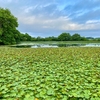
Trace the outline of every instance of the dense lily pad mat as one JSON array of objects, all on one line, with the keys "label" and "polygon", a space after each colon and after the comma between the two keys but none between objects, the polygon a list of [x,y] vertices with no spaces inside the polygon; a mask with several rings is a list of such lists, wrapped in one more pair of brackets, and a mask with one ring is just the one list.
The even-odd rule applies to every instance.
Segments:
[{"label": "dense lily pad mat", "polygon": [[34,48],[36,49],[28,48],[21,49],[11,48],[4,47],[0,48],[0,100],[100,100],[100,48]]}]

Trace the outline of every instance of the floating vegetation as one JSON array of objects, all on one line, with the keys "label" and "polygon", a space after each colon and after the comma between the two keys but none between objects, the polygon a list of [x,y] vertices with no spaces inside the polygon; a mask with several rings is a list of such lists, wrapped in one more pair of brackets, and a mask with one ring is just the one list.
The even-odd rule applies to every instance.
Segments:
[{"label": "floating vegetation", "polygon": [[74,49],[73,47],[67,48],[23,48],[16,49],[18,48],[1,47],[0,50],[0,99],[3,100],[100,100],[100,48],[87,47],[81,48],[75,47]]}]

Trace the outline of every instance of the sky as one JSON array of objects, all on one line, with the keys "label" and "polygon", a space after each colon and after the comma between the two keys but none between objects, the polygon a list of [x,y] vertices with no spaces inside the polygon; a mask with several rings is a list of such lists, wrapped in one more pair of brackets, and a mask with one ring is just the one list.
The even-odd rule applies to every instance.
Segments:
[{"label": "sky", "polygon": [[41,36],[39,37],[57,36],[64,32],[69,33],[72,35],[76,33],[80,34],[81,36],[90,37],[100,37],[100,0],[0,0],[0,7],[3,8],[8,8],[15,17],[17,17],[18,21],[19,24],[18,29],[21,33],[27,33],[34,37]]}]

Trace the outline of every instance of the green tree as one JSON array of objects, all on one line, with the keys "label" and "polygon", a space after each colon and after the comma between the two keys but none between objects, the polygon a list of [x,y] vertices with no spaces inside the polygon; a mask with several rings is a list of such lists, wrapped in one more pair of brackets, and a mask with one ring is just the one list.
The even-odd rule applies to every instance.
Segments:
[{"label": "green tree", "polygon": [[72,41],[80,41],[81,39],[81,38],[80,34],[76,33],[72,35]]},{"label": "green tree", "polygon": [[36,39],[36,41],[41,41],[42,39],[42,37],[38,36]]},{"label": "green tree", "polygon": [[26,34],[21,33],[21,41],[32,41],[32,38],[28,33],[24,33]]},{"label": "green tree", "polygon": [[57,41],[58,38],[53,36],[48,36],[50,37],[45,37],[45,39],[43,40],[48,41]]},{"label": "green tree", "polygon": [[27,41],[31,41],[32,38],[31,37],[28,33],[25,33],[24,37],[26,37]]},{"label": "green tree", "polygon": [[100,41],[100,38],[99,38],[96,40]]},{"label": "green tree", "polygon": [[70,33],[63,33],[58,36],[58,40],[63,41],[70,41],[71,40],[71,36]]},{"label": "green tree", "polygon": [[81,37],[81,41],[86,41],[89,40],[85,37]]},{"label": "green tree", "polygon": [[16,29],[18,26],[17,18],[12,15],[9,9],[6,9],[0,8],[0,44],[13,44],[17,43],[20,39],[20,32]]}]

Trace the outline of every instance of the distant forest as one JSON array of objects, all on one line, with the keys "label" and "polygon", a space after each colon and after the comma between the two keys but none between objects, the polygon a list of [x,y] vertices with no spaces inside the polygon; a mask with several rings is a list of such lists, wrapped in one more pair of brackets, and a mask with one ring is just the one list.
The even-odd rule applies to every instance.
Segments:
[{"label": "distant forest", "polygon": [[61,33],[58,37],[51,36],[47,37],[43,37],[45,38],[39,36],[37,37],[31,37],[28,33],[22,34],[21,35],[21,39],[20,37],[21,41],[91,41],[89,40],[96,41],[100,41],[100,38],[86,37],[82,37],[80,34],[76,33],[72,35],[69,33],[63,32],[65,33]]},{"label": "distant forest", "polygon": [[80,34],[76,33],[72,35],[69,34],[71,33],[67,33],[65,32],[66,33],[62,33],[57,37],[52,36],[46,37],[44,38],[39,36],[37,37],[33,37],[31,36],[27,33],[24,34],[20,32],[17,30],[18,24],[17,18],[12,15],[9,9],[0,8],[0,45],[7,45],[14,44],[18,43],[22,41],[86,41],[91,40],[100,41],[100,38],[84,37],[80,36]]}]

